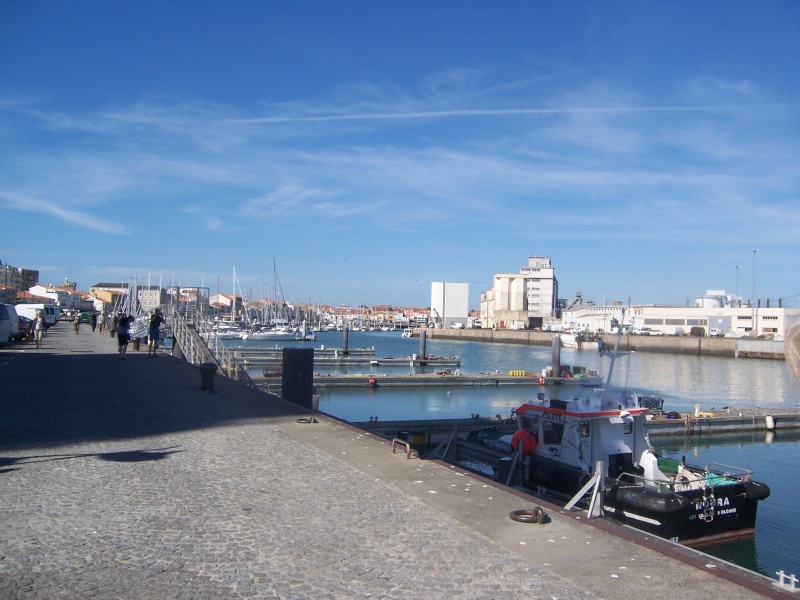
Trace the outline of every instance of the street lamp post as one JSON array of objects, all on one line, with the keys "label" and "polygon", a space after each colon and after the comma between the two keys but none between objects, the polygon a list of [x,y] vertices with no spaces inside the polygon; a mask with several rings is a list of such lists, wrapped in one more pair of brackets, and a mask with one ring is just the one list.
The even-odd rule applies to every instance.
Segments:
[{"label": "street lamp post", "polygon": [[752,312],[752,330],[754,334],[757,334],[756,321],[756,260],[757,247],[752,250],[753,254],[753,289]]},{"label": "street lamp post", "polygon": [[740,308],[741,304],[739,297],[739,270],[741,267],[740,265],[736,265],[736,295],[735,293],[736,299],[736,306]]}]

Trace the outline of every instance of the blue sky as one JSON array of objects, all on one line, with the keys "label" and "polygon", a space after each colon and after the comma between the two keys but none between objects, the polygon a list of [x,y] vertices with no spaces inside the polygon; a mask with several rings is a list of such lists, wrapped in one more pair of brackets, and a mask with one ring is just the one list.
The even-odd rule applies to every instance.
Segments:
[{"label": "blue sky", "polygon": [[800,197],[800,2],[310,2],[80,2],[3,0],[0,8],[0,261],[39,270],[43,284],[74,280],[82,290],[99,281],[139,280],[230,289],[234,265],[241,289],[255,297],[272,288],[274,258],[287,301],[428,306],[431,281],[469,282],[471,309],[496,272],[517,272],[531,254],[551,257],[564,298],[579,292],[596,301],[683,304],[713,288],[752,297],[754,262],[757,297],[799,306]]}]

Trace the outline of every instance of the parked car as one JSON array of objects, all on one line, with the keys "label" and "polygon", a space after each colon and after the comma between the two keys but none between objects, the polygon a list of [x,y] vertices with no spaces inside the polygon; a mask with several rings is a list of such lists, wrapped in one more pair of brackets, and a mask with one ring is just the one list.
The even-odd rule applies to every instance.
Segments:
[{"label": "parked car", "polygon": [[677,326],[671,326],[667,328],[667,335],[674,336],[682,336],[687,334],[683,327]]},{"label": "parked car", "polygon": [[[9,309],[10,306],[12,310],[14,306],[0,303],[0,346],[3,346],[9,342],[11,338],[12,326],[12,315]],[[18,328],[18,323],[16,313],[15,311],[13,315],[14,326]]]},{"label": "parked car", "polygon": [[87,323],[87,324],[91,322],[91,318],[92,312],[88,311],[81,311],[79,319],[80,319],[80,323]]},{"label": "parked car", "polygon": [[709,336],[712,337],[724,337],[724,333],[721,329],[717,328],[710,328],[709,331]]},{"label": "parked car", "polygon": [[18,316],[18,335],[14,338],[18,341],[24,340],[27,335],[32,331],[34,321],[24,316]]},{"label": "parked car", "polygon": [[35,319],[36,315],[39,310],[43,312],[45,319],[47,328],[48,328],[57,323],[60,319],[61,310],[53,304],[18,304],[16,308],[18,315],[24,316],[32,320]]},{"label": "parked car", "polygon": [[639,335],[662,336],[666,334],[662,331],[658,330],[648,327],[636,327],[631,330],[631,335]]},{"label": "parked car", "polygon": [[[8,320],[8,340],[12,339],[15,340],[20,340],[24,338],[25,333],[20,334],[20,327],[19,318],[14,304],[4,304],[0,306],[4,307],[5,312],[5,316],[4,318]],[[3,338],[0,335],[0,342]]]}]

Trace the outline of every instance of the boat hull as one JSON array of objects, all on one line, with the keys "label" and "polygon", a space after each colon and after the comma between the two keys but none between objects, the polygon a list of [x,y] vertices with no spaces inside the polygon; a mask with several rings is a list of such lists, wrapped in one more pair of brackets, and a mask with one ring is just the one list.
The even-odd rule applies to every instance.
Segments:
[{"label": "boat hull", "polygon": [[639,491],[628,489],[623,485],[614,485],[606,489],[604,504],[604,514],[621,522],[670,540],[694,546],[752,536],[755,532],[758,503],[762,498],[747,489],[747,482],[713,487],[713,493],[696,490],[655,495],[664,497],[657,499],[651,496],[650,500],[665,500],[671,510],[662,512],[647,504],[648,499]]},{"label": "boat hull", "polygon": [[[687,545],[694,546],[752,536],[755,530],[758,502],[769,496],[769,488],[764,484],[749,480],[682,491],[661,491],[636,483],[626,482],[624,476],[619,479],[605,479],[603,506],[605,516],[654,535]],[[576,494],[591,478],[589,473],[549,460],[530,461],[524,483],[529,488],[540,491],[544,488],[570,497]]]},{"label": "boat hull", "polygon": [[241,340],[252,341],[295,341],[295,334],[291,332],[257,332],[255,333],[246,333],[241,336]]}]

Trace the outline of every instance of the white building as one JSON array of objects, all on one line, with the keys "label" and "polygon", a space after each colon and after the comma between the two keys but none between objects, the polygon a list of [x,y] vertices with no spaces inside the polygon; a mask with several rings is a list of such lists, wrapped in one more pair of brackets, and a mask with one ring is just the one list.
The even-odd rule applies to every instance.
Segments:
[{"label": "white building", "polygon": [[481,294],[481,321],[484,327],[499,329],[523,329],[540,327],[551,320],[556,316],[556,303],[558,295],[558,282],[549,258],[538,256],[529,256],[527,265],[519,268],[519,273],[498,273],[494,275],[492,288]]},{"label": "white building", "polygon": [[433,282],[431,296],[431,320],[436,328],[466,327],[468,319],[468,305],[469,287],[468,283]]},{"label": "white building", "polygon": [[[165,304],[166,298],[165,290],[158,286],[154,285],[136,285],[136,295],[140,308],[144,312],[150,312],[153,308]],[[119,282],[101,282],[91,286],[89,292],[91,296],[96,297],[99,291],[112,292],[127,295],[131,284]]]},{"label": "white building", "polygon": [[29,289],[29,293],[38,296],[52,299],[54,304],[62,309],[75,310],[80,310],[82,306],[82,296],[77,292],[53,286],[36,285]]},{"label": "white building", "polygon": [[621,321],[625,327],[647,327],[667,333],[680,327],[688,335],[694,327],[703,328],[703,335],[708,335],[711,329],[718,329],[724,336],[737,337],[754,335],[780,337],[784,336],[789,326],[800,321],[800,309],[791,309],[779,307],[754,307],[722,306],[703,303],[695,306],[623,305],[580,307],[564,314],[564,323],[573,326],[582,326],[593,332],[601,330],[606,332],[610,331],[612,320]]}]

